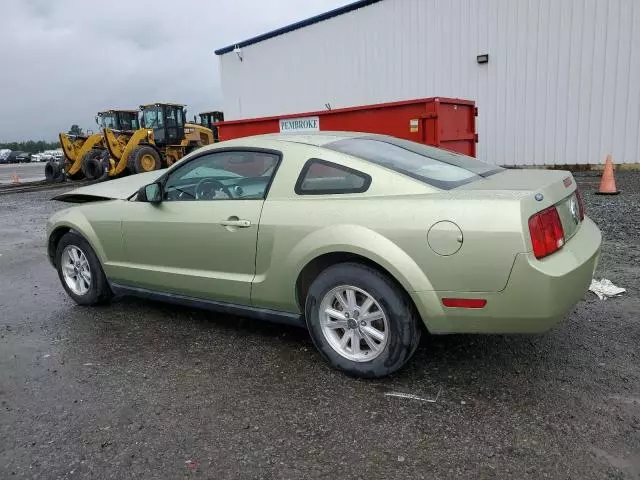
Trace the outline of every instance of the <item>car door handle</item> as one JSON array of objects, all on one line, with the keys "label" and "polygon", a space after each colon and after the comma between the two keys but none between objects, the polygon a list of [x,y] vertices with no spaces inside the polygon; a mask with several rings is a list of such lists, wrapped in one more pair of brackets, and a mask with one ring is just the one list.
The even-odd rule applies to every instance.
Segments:
[{"label": "car door handle", "polygon": [[241,219],[229,219],[221,222],[221,226],[222,225],[226,227],[247,228],[251,226],[251,222],[249,220]]}]

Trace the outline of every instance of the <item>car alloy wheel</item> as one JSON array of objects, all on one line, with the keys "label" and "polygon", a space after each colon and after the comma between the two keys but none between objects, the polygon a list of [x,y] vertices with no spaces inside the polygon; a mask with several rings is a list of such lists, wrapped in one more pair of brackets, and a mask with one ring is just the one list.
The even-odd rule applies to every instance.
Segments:
[{"label": "car alloy wheel", "polygon": [[61,266],[63,277],[68,288],[74,293],[81,296],[87,294],[91,286],[91,269],[86,256],[81,249],[74,245],[67,245],[63,251],[61,257]]},{"label": "car alloy wheel", "polygon": [[328,291],[322,299],[319,310],[321,331],[329,344],[339,355],[349,360],[357,362],[367,362],[373,360],[383,352],[388,340],[389,326],[385,313],[373,296],[358,287],[347,285],[340,285]]}]

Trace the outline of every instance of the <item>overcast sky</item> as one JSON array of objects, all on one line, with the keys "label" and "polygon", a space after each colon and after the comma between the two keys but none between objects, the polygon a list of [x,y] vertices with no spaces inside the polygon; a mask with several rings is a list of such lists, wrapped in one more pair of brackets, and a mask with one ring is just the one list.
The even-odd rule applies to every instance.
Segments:
[{"label": "overcast sky", "polygon": [[0,0],[0,142],[34,139],[54,140],[59,131],[65,131],[75,122],[82,127],[95,129],[94,116],[98,110],[114,107],[137,108],[140,104],[161,101],[187,104],[189,119],[197,112],[222,107],[217,60],[214,50],[351,2],[347,0],[113,0],[107,2],[96,0]]}]

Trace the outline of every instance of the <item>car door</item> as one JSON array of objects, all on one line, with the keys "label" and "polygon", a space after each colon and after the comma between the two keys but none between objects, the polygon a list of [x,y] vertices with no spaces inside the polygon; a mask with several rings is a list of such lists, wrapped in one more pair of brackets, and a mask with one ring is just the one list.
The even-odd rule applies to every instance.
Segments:
[{"label": "car door", "polygon": [[255,261],[258,226],[265,197],[280,160],[279,152],[256,150],[226,149],[201,155],[172,170],[163,183],[161,203],[134,202],[122,222],[122,229],[127,266],[121,270],[128,283],[149,289],[206,299],[250,305],[251,284],[255,274]]}]

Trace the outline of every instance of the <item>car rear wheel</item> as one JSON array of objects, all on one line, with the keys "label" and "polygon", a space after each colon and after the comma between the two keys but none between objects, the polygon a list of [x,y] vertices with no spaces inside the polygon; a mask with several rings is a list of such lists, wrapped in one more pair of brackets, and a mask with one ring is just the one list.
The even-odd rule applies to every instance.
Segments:
[{"label": "car rear wheel", "polygon": [[390,279],[375,269],[356,263],[343,263],[326,268],[313,282],[307,295],[305,309],[306,322],[314,344],[331,366],[354,376],[372,378],[385,376],[401,368],[411,358],[419,342],[421,331],[414,309],[406,294]]},{"label": "car rear wheel", "polygon": [[56,250],[55,263],[61,283],[69,296],[80,305],[93,305],[106,302],[113,296],[97,256],[87,241],[81,236],[74,232],[68,232],[60,240]]}]

